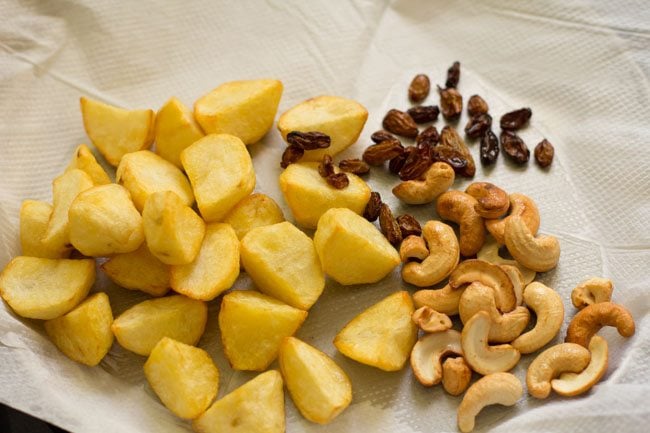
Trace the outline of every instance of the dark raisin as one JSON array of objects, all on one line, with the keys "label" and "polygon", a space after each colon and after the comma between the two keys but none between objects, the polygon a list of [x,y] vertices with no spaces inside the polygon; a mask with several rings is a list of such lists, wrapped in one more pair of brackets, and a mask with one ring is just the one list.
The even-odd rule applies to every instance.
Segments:
[{"label": "dark raisin", "polygon": [[391,109],[385,116],[382,123],[383,128],[391,133],[413,139],[418,135],[417,125],[409,114],[396,109]]},{"label": "dark raisin", "polygon": [[554,156],[554,147],[548,140],[544,139],[534,148],[534,155],[537,162],[540,166],[544,168],[550,166],[553,160]]},{"label": "dark raisin", "polygon": [[300,160],[304,154],[304,149],[301,147],[293,145],[289,145],[284,151],[282,155],[281,166],[283,168],[287,168],[291,164],[296,162]]},{"label": "dark raisin", "polygon": [[407,112],[416,123],[423,123],[432,122],[436,121],[439,115],[440,111],[438,106],[433,105],[429,106],[421,106],[413,107],[407,110]]},{"label": "dark raisin", "polygon": [[403,153],[404,149],[398,140],[388,140],[383,142],[369,146],[364,152],[362,157],[365,162],[371,165],[380,165],[389,160]]},{"label": "dark raisin", "polygon": [[421,227],[419,223],[412,215],[408,214],[403,214],[397,218],[397,222],[399,226],[403,239],[411,235],[420,236],[422,232]]},{"label": "dark raisin", "polygon": [[514,131],[519,129],[527,124],[532,115],[532,110],[529,108],[523,108],[507,113],[502,116],[500,120],[500,125],[501,129],[506,130],[510,130]]},{"label": "dark raisin", "polygon": [[431,146],[435,146],[439,143],[440,137],[438,131],[435,126],[430,126],[425,129],[417,136],[416,141],[416,145],[420,145],[422,143],[426,143]]},{"label": "dark raisin", "polygon": [[499,142],[497,136],[491,131],[493,130],[488,129],[483,136],[480,143],[480,158],[481,162],[485,165],[490,165],[496,162],[499,152]]},{"label": "dark raisin", "polygon": [[308,132],[292,131],[287,134],[287,142],[292,145],[298,146],[305,150],[311,150],[328,148],[330,146],[331,142],[329,135],[315,131]]},{"label": "dark raisin", "polygon": [[487,130],[491,128],[492,122],[492,117],[488,114],[481,114],[471,118],[467,124],[465,128],[465,132],[468,137],[473,138],[478,138],[483,136]]},{"label": "dark raisin", "polygon": [[505,130],[500,134],[501,147],[504,153],[517,164],[524,164],[528,162],[530,155],[530,151],[523,140],[517,135],[514,132]]},{"label": "dark raisin", "polygon": [[404,181],[416,179],[423,175],[425,173],[432,163],[429,152],[424,158],[421,153],[416,147],[416,151],[410,152],[402,167],[398,172],[400,179]]},{"label": "dark raisin", "polygon": [[324,155],[322,160],[318,167],[319,174],[323,177],[326,178],[331,175],[335,173],[334,169],[334,165],[331,156],[326,154],[327,155]]},{"label": "dark raisin", "polygon": [[405,164],[406,160],[411,152],[415,152],[417,150],[413,147],[407,147],[402,154],[395,157],[389,161],[389,165],[388,167],[390,172],[395,174],[399,174],[399,172]]},{"label": "dark raisin", "polygon": [[383,202],[380,207],[379,217],[380,227],[382,232],[389,242],[394,246],[398,246],[402,239],[401,230],[388,205]]},{"label": "dark raisin", "polygon": [[349,180],[348,176],[344,173],[340,172],[340,173],[331,174],[326,177],[327,183],[337,189],[342,189],[346,188],[349,184]]},{"label": "dark raisin", "polygon": [[339,162],[339,168],[344,171],[358,175],[363,175],[368,173],[371,167],[364,161],[360,159],[346,159]]},{"label": "dark raisin", "polygon": [[371,222],[375,221],[379,217],[380,209],[382,203],[380,193],[372,191],[370,197],[370,198],[365,208],[363,215],[364,218]]},{"label": "dark raisin", "polygon": [[430,81],[427,75],[423,74],[417,74],[413,79],[410,84],[408,91],[409,98],[413,103],[418,103],[424,100],[428,95],[430,91]]},{"label": "dark raisin", "polygon": [[440,96],[440,109],[445,119],[449,120],[453,120],[457,119],[460,115],[462,111],[462,96],[457,90],[453,88],[449,88],[445,89],[438,87],[438,89]]},{"label": "dark raisin", "polygon": [[452,65],[447,72],[447,77],[445,85],[448,88],[456,88],[458,84],[460,76],[460,63],[457,61],[452,64]]},{"label": "dark raisin", "polygon": [[446,126],[441,130],[440,145],[437,147],[449,147],[459,152],[466,161],[466,165],[460,170],[456,171],[459,175],[466,177],[473,177],[475,173],[476,169],[474,160],[469,149],[454,127]]},{"label": "dark raisin", "polygon": [[443,162],[449,164],[453,168],[456,173],[464,172],[468,164],[467,160],[461,152],[448,146],[438,146],[433,148],[432,155],[432,162]]},{"label": "dark raisin", "polygon": [[370,138],[375,143],[379,143],[383,141],[392,140],[396,140],[398,141],[397,137],[387,131],[383,130],[380,130],[373,133]]}]

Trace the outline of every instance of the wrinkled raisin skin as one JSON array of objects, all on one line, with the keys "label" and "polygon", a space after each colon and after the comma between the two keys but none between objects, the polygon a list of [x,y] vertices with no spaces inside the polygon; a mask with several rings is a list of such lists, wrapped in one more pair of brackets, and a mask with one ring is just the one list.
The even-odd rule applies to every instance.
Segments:
[{"label": "wrinkled raisin skin", "polygon": [[483,98],[478,95],[472,95],[468,101],[467,106],[467,110],[469,115],[473,117],[482,114],[486,114],[489,110],[489,106]]},{"label": "wrinkled raisin skin", "polygon": [[380,193],[373,191],[370,196],[370,198],[364,210],[363,217],[367,220],[371,222],[376,221],[379,216],[381,204],[382,204]]},{"label": "wrinkled raisin skin", "polygon": [[416,141],[416,145],[421,145],[422,143],[426,143],[430,145],[430,146],[434,146],[438,144],[440,140],[440,136],[438,131],[435,126],[430,126],[425,129],[417,136]]},{"label": "wrinkled raisin skin", "polygon": [[417,125],[409,114],[396,109],[392,109],[388,111],[383,120],[382,125],[384,129],[393,134],[399,135],[408,138],[415,139],[418,134],[418,130]]},{"label": "wrinkled raisin skin", "polygon": [[419,223],[412,215],[408,214],[403,214],[397,218],[397,222],[399,226],[403,239],[411,235],[420,236],[422,232],[421,227]]},{"label": "wrinkled raisin skin", "polygon": [[523,140],[512,131],[503,130],[500,137],[502,151],[514,162],[521,165],[525,164],[528,162],[530,155],[530,151]]},{"label": "wrinkled raisin skin", "polygon": [[346,188],[349,184],[349,180],[348,176],[344,173],[340,172],[340,173],[331,174],[326,177],[327,183],[337,189],[342,189]]},{"label": "wrinkled raisin skin", "polygon": [[456,60],[452,65],[447,72],[447,77],[445,85],[448,88],[456,88],[458,84],[460,77],[460,63]]},{"label": "wrinkled raisin skin", "polygon": [[311,150],[328,148],[330,146],[331,142],[329,135],[315,131],[306,132],[292,131],[287,134],[287,141],[290,145],[294,145],[300,147],[305,150]]},{"label": "wrinkled raisin skin", "polygon": [[439,115],[440,111],[438,106],[433,105],[429,106],[419,106],[410,108],[406,111],[417,124],[432,122],[436,121]]},{"label": "wrinkled raisin skin", "polygon": [[284,151],[282,155],[282,159],[280,164],[282,168],[287,168],[291,164],[298,162],[304,154],[304,149],[300,147],[293,145],[289,145]]},{"label": "wrinkled raisin skin", "polygon": [[339,168],[344,171],[350,173],[358,175],[362,175],[367,174],[370,170],[370,166],[364,161],[360,159],[346,159],[339,162]]},{"label": "wrinkled raisin skin", "polygon": [[457,90],[453,88],[449,88],[445,89],[438,87],[438,89],[440,96],[440,109],[445,119],[449,120],[453,120],[458,119],[462,111],[462,96]]},{"label": "wrinkled raisin skin", "polygon": [[318,167],[319,174],[323,177],[326,178],[331,175],[335,174],[333,162],[331,156],[326,154],[327,155],[324,155],[322,160]]},{"label": "wrinkled raisin skin", "polygon": [[383,141],[392,140],[399,140],[395,136],[387,131],[383,130],[379,130],[375,132],[370,137],[373,142],[377,144]]},{"label": "wrinkled raisin skin", "polygon": [[502,130],[507,130],[514,131],[518,130],[527,124],[532,115],[532,110],[529,108],[523,108],[506,113],[502,116],[500,120],[500,126]]},{"label": "wrinkled raisin skin", "polygon": [[548,140],[544,139],[534,148],[534,155],[537,162],[542,168],[546,168],[552,164],[554,156],[554,147]]},{"label": "wrinkled raisin skin", "polygon": [[361,158],[367,163],[375,166],[380,165],[389,160],[403,153],[404,149],[398,140],[387,140],[370,146],[365,150]]},{"label": "wrinkled raisin skin", "polygon": [[465,132],[468,137],[473,138],[477,138],[482,137],[489,128],[491,128],[492,122],[492,117],[488,114],[481,114],[471,118],[468,122],[465,128]]},{"label": "wrinkled raisin skin", "polygon": [[486,165],[490,165],[495,163],[499,154],[499,141],[496,135],[491,131],[493,130],[488,129],[483,136],[481,140],[480,147],[480,157],[482,164]]},{"label": "wrinkled raisin skin", "polygon": [[397,247],[402,240],[401,230],[388,205],[382,202],[380,209],[379,216],[380,227],[382,232],[387,239],[393,246]]}]

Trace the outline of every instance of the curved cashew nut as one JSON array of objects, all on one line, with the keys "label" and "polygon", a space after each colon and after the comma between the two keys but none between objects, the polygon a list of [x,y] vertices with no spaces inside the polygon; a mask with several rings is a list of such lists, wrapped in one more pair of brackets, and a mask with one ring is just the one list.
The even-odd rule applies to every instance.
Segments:
[{"label": "curved cashew nut", "polygon": [[[572,373],[564,373],[560,375],[558,379],[553,379],[551,383],[552,390],[560,395],[565,396],[575,396],[583,393],[587,391],[601,379],[607,371],[608,363],[608,345],[605,339],[597,335],[591,338],[589,345],[589,350],[591,354],[591,359],[587,367],[580,374]],[[443,365],[443,382],[444,380],[444,363]]]},{"label": "curved cashew nut", "polygon": [[572,303],[576,308],[581,309],[591,304],[603,302],[610,302],[613,290],[613,285],[611,280],[604,278],[591,278],[581,283],[573,289],[571,296]]},{"label": "curved cashew nut", "polygon": [[578,373],[582,371],[586,368],[590,361],[591,356],[589,350],[577,344],[571,343],[561,343],[545,350],[536,357],[529,366],[526,377],[526,381],[529,393],[536,398],[543,399],[549,396],[551,389],[551,380],[565,372],[571,372]]},{"label": "curved cashew nut", "polygon": [[523,292],[525,285],[522,273],[521,273],[517,267],[509,265],[499,265],[500,268],[507,274],[511,281],[513,285],[513,289],[515,296],[516,301],[516,305],[519,306],[523,304]]},{"label": "curved cashew nut", "polygon": [[534,201],[529,197],[523,194],[517,193],[513,193],[509,195],[510,203],[510,211],[509,215],[502,219],[486,219],[485,224],[486,228],[498,243],[502,245],[505,244],[505,225],[508,219],[512,216],[518,215],[522,217],[533,235],[536,234],[540,224],[540,218],[539,211]]},{"label": "curved cashew nut", "polygon": [[500,267],[481,260],[471,259],[460,263],[449,276],[449,284],[452,288],[456,289],[466,284],[477,281],[493,289],[494,291],[497,308],[503,312],[508,312],[513,310],[516,305],[516,298],[512,282],[506,273]]},{"label": "curved cashew nut", "polygon": [[485,244],[477,254],[478,259],[497,265],[508,265],[516,267],[521,272],[523,279],[523,284],[526,285],[535,280],[536,272],[529,269],[519,263],[515,260],[505,259],[499,255],[499,245],[493,237],[489,236],[486,240]]},{"label": "curved cashew nut", "polygon": [[443,357],[450,354],[463,355],[460,338],[460,332],[450,329],[443,332],[426,334],[418,340],[411,351],[410,362],[414,373],[418,381],[425,386],[432,386],[438,383],[442,380],[442,367],[441,363]]},{"label": "curved cashew nut", "polygon": [[526,287],[524,291],[524,300],[527,306],[533,310],[536,314],[537,320],[534,328],[515,339],[511,344],[523,354],[531,353],[541,348],[553,339],[559,331],[563,322],[564,316],[564,308],[561,296],[554,290],[538,282],[533,282]]},{"label": "curved cashew nut", "polygon": [[399,253],[402,262],[406,262],[410,259],[416,259],[422,261],[429,255],[429,251],[426,245],[425,241],[422,237],[414,235],[410,235],[404,239],[400,245]]},{"label": "curved cashew nut", "polygon": [[497,372],[507,371],[511,369],[516,365],[520,358],[520,352],[508,344],[493,346],[488,346],[488,337],[491,325],[491,320],[489,314],[484,311],[480,311],[473,316],[465,325],[461,334],[461,344],[466,362],[478,373],[485,375]]},{"label": "curved cashew nut", "polygon": [[523,331],[526,327],[530,318],[529,310],[525,307],[521,306],[517,307],[511,312],[502,315],[497,309],[493,290],[479,282],[474,282],[467,287],[461,297],[459,305],[459,312],[462,323],[465,323],[470,320],[473,315],[480,311],[484,311],[488,313],[492,321],[488,336],[488,341],[493,342],[505,343],[510,342],[517,338]]},{"label": "curved cashew nut", "polygon": [[441,219],[452,221],[460,225],[460,251],[463,256],[471,256],[477,253],[482,246],[485,240],[485,228],[483,222],[483,218],[476,212],[475,207],[477,200],[468,194],[460,191],[452,190],[444,193],[438,197],[436,205],[436,210]]},{"label": "curved cashew nut", "polygon": [[510,206],[510,202],[508,194],[503,190],[492,183],[484,182],[474,182],[467,187],[465,192],[475,198],[477,202],[475,209],[480,216],[484,218],[491,219],[499,218],[507,213]]},{"label": "curved cashew nut", "polygon": [[417,309],[412,315],[412,320],[419,328],[428,333],[432,333],[444,331],[452,327],[452,323],[449,317],[445,314],[439,312],[427,306],[424,306]]},{"label": "curved cashew nut", "polygon": [[429,254],[421,263],[415,262],[409,262],[403,265],[402,270],[402,277],[404,281],[419,287],[424,287],[431,286],[445,279],[457,265],[459,258],[459,248],[458,241],[454,232],[451,227],[439,221],[428,221],[423,228],[422,234],[428,246]]},{"label": "curved cashew nut", "polygon": [[505,231],[505,241],[509,252],[518,262],[531,269],[538,272],[544,272],[552,269],[557,265],[560,255],[560,245],[558,239],[552,236],[543,236],[535,237],[521,217],[516,216],[508,219]]},{"label": "curved cashew nut", "polygon": [[487,375],[476,382],[468,389],[457,411],[457,420],[459,429],[464,433],[470,432],[474,429],[475,423],[475,418],[484,407],[489,405],[498,404],[509,406],[513,405],[523,396],[523,388],[521,382],[513,374],[507,373],[495,373]]},{"label": "curved cashew nut", "polygon": [[444,390],[451,395],[456,396],[462,394],[468,387],[471,380],[472,372],[470,368],[462,357],[458,357],[456,358],[447,358],[442,365],[442,382]]},{"label": "curved cashew nut", "polygon": [[453,183],[455,178],[454,170],[448,164],[441,162],[436,162],[429,167],[422,177],[422,179],[405,181],[394,187],[392,191],[395,196],[405,203],[414,205],[430,203],[441,194],[448,190]]},{"label": "curved cashew nut", "polygon": [[448,285],[447,285],[440,289],[428,289],[416,291],[413,295],[413,300],[416,308],[427,306],[441,313],[449,315],[457,315],[458,313],[460,299],[465,288],[454,290]]},{"label": "curved cashew nut", "polygon": [[623,306],[609,302],[603,302],[590,305],[584,308],[577,313],[569,324],[565,341],[578,344],[584,347],[587,347],[592,337],[604,326],[615,326],[622,337],[631,337],[635,332],[635,325],[634,320],[630,312]]}]

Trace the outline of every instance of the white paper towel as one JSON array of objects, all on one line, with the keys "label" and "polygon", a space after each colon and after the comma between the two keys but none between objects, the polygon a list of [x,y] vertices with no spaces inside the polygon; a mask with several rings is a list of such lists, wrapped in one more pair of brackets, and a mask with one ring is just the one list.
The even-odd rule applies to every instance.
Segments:
[{"label": "white paper towel", "polygon": [[[281,111],[308,97],[328,93],[355,98],[367,106],[371,114],[360,141],[345,154],[359,156],[388,108],[407,108],[406,89],[413,73],[428,72],[433,82],[443,84],[446,67],[457,59],[463,64],[459,90],[466,97],[477,92],[486,98],[495,116],[523,105],[533,107],[532,124],[521,134],[531,147],[545,136],[556,146],[556,159],[548,173],[531,163],[523,170],[500,158],[495,168],[477,171],[477,177],[535,197],[542,215],[542,230],[561,238],[562,255],[559,267],[541,278],[564,296],[568,320],[574,312],[569,299],[571,287],[589,275],[607,276],[615,281],[614,299],[630,308],[637,322],[637,335],[625,341],[610,330],[603,331],[610,344],[610,366],[605,379],[584,397],[541,401],[526,397],[513,408],[490,407],[481,414],[477,429],[516,432],[569,431],[646,432],[650,414],[646,399],[650,391],[649,271],[650,257],[650,175],[647,169],[650,158],[650,89],[647,82],[650,71],[650,9],[643,1],[591,2],[577,0],[545,2],[395,1],[287,1],[105,2],[0,0],[0,267],[18,253],[18,208],[24,198],[51,200],[51,180],[65,167],[75,146],[86,141],[77,100],[84,94],[126,107],[160,107],[172,94],[189,104],[214,86],[232,79],[275,77],[285,82]],[[0,401],[75,432],[184,432],[190,427],[166,410],[148,387],[141,371],[144,359],[115,346],[98,368],[86,368],[67,359],[45,338],[41,323],[19,319],[2,303],[0,319]],[[325,429],[303,420],[287,397],[287,431],[392,432],[456,431],[455,411],[460,399],[446,395],[440,387],[425,389],[414,380],[409,369],[390,374],[353,362],[337,353],[330,341],[339,329],[360,311],[403,285],[397,273],[377,286],[343,287],[330,283],[297,336],[331,354],[353,380],[354,404]],[[257,174],[257,190],[273,196],[287,211],[276,183],[283,144],[275,129],[259,144],[250,147]],[[221,372],[220,397],[255,375],[231,371],[222,353],[216,320],[219,299],[210,303],[210,321],[200,344],[213,356]],[[433,206],[407,207],[390,198],[395,178],[374,170],[368,181],[396,210],[414,213],[422,222],[433,216]],[[99,279],[96,290],[107,290],[116,315],[145,297]],[[532,356],[527,356],[514,371],[522,380]],[[252,287],[244,274],[235,287]],[[469,144],[478,162],[478,144]],[[463,188],[468,182],[459,180],[454,187]],[[434,90],[428,100],[439,102]]]}]

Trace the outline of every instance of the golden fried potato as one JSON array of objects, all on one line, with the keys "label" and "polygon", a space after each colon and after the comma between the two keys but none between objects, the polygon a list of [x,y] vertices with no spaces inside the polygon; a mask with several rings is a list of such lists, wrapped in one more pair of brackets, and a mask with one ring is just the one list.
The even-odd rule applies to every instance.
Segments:
[{"label": "golden fried potato", "polygon": [[137,250],[129,253],[115,255],[101,265],[101,268],[104,272],[113,282],[122,287],[131,290],[140,290],[153,296],[158,297],[165,295],[168,291],[170,287],[170,266],[163,263],[154,256],[150,251],[145,242]]},{"label": "golden fried potato", "polygon": [[246,197],[236,204],[222,221],[231,225],[237,234],[238,239],[242,239],[247,232],[254,228],[279,223],[285,220],[282,210],[272,198],[264,194],[259,193],[255,193]]},{"label": "golden fried potato", "polygon": [[111,180],[106,172],[97,161],[95,157],[87,145],[81,144],[75,151],[72,159],[66,170],[67,171],[74,169],[79,169],[87,173],[90,177],[95,185],[111,184]]},{"label": "golden fried potato", "polygon": [[46,258],[65,258],[69,256],[71,248],[41,242],[46,232],[53,209],[51,205],[45,202],[32,200],[24,200],[21,206],[20,213],[20,239],[22,251],[22,255],[26,256]]},{"label": "golden fried potato", "polygon": [[181,152],[193,143],[201,138],[205,135],[194,118],[192,113],[181,101],[172,96],[158,112],[156,116],[155,127],[155,133],[156,153],[168,161],[180,168],[182,168],[180,157]]}]

